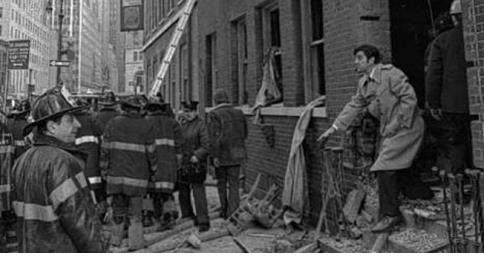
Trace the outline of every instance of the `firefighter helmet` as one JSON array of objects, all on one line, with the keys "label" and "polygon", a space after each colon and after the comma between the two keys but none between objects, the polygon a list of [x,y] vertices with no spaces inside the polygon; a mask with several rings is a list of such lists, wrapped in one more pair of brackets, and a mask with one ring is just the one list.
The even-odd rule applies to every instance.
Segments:
[{"label": "firefighter helmet", "polygon": [[32,107],[31,116],[32,123],[28,124],[24,129],[24,135],[29,134],[33,128],[37,126],[43,122],[54,119],[66,114],[80,111],[87,108],[72,105],[63,95],[59,88],[54,88],[49,90],[39,97],[34,103]]},{"label": "firefighter helmet", "polygon": [[459,14],[463,13],[462,12],[461,4],[461,0],[454,0],[451,5],[449,13],[452,15]]},{"label": "firefighter helmet", "polygon": [[120,101],[120,102],[122,106],[126,106],[141,110],[142,109],[146,103],[146,99],[141,96],[131,96],[126,99]]}]

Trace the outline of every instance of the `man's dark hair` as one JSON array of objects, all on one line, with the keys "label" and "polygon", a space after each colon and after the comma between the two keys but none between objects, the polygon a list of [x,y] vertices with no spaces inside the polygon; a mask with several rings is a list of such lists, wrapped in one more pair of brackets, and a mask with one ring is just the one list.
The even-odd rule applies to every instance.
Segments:
[{"label": "man's dark hair", "polygon": [[374,60],[375,64],[377,64],[381,62],[381,55],[379,51],[375,46],[369,45],[361,45],[354,50],[353,54],[355,55],[360,51],[364,53],[368,60],[373,57],[375,61]]}]

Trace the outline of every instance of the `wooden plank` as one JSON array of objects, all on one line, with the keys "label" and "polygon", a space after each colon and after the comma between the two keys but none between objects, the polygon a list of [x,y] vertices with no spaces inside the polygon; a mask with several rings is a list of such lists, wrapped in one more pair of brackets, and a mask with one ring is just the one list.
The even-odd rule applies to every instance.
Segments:
[{"label": "wooden plank", "polygon": [[237,245],[238,246],[241,248],[244,253],[251,253],[250,249],[245,245],[237,238],[236,237],[232,237],[233,240]]},{"label": "wooden plank", "polygon": [[[181,246],[180,241],[176,241],[175,240],[171,241],[162,241],[156,244],[151,245],[147,248],[140,250],[134,252],[136,253],[160,253],[175,250],[176,248]],[[202,242],[206,242],[230,235],[229,234],[229,232],[225,229],[221,229],[223,230],[214,230],[208,231],[199,235],[199,237]],[[181,242],[185,244],[185,241]]]},{"label": "wooden plank", "polygon": [[313,242],[298,249],[293,253],[312,253],[319,248],[317,242]]},{"label": "wooden plank", "polygon": [[366,195],[365,191],[357,189],[353,190],[348,194],[346,202],[344,206],[343,211],[345,217],[350,223],[354,223],[358,215],[365,197]]},{"label": "wooden plank", "polygon": [[386,244],[387,244],[388,238],[390,234],[388,233],[381,233],[383,234],[379,234],[370,252],[371,253],[380,253],[383,249]]}]

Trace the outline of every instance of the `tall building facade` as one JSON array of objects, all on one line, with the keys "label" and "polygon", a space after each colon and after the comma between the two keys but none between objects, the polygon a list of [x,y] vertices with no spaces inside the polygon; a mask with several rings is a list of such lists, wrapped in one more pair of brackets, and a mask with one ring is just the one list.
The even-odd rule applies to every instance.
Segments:
[{"label": "tall building facade", "polygon": [[5,41],[18,40],[30,40],[30,47],[29,70],[12,70],[10,73],[10,84],[9,91],[13,94],[23,97],[27,96],[28,84],[35,85],[35,92],[40,92],[52,86],[54,81],[51,81],[53,71],[49,66],[49,60],[53,58],[52,54],[56,48],[54,39],[56,34],[50,27],[49,4],[49,0],[2,0],[0,3],[0,39]]},{"label": "tall building facade", "polygon": [[[71,65],[67,68],[62,69],[61,79],[68,89],[72,92],[82,92],[102,90],[103,86],[102,77],[102,29],[101,22],[102,20],[100,0],[63,0],[63,11],[64,15],[62,32],[63,40],[63,49],[68,49],[69,53],[61,57],[65,60],[71,61]],[[53,0],[52,25],[57,30],[59,26],[58,16],[60,9],[61,0]]]},{"label": "tall building facade", "polygon": [[109,41],[113,47],[116,60],[117,72],[117,84],[112,88],[114,92],[120,93],[124,93],[126,90],[126,81],[125,70],[126,72],[125,57],[126,56],[125,49],[126,45],[125,43],[126,39],[124,33],[120,31],[121,25],[121,17],[120,19],[121,8],[120,1],[110,1],[110,9],[109,14],[110,18],[109,31]]},{"label": "tall building facade", "polygon": [[125,78],[126,82],[125,87],[125,92],[134,93],[136,87],[136,93],[144,93],[145,89],[144,84],[145,84],[144,69],[144,53],[142,52],[143,42],[143,31],[132,31],[130,32],[123,32],[126,40],[125,49]]},{"label": "tall building facade", "polygon": [[102,85],[106,88],[112,89],[118,86],[118,77],[116,57],[114,50],[114,47],[111,43],[110,36],[111,38],[110,27],[110,14],[113,3],[113,1],[100,1],[101,29],[101,44],[102,48],[101,53],[101,59]]}]

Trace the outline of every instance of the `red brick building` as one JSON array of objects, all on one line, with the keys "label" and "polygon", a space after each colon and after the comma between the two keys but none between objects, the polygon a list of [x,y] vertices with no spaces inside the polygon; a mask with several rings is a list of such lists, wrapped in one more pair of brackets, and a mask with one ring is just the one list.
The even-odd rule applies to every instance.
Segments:
[{"label": "red brick building", "polygon": [[[332,122],[344,105],[355,92],[357,76],[354,70],[352,49],[363,43],[376,45],[383,53],[385,62],[391,62],[407,74],[421,100],[424,96],[424,52],[430,40],[429,33],[432,18],[449,9],[451,0],[412,1],[402,0],[235,0],[198,0],[197,4],[166,84],[172,84],[163,88],[167,99],[177,108],[180,101],[187,99],[199,100],[206,107],[212,106],[212,98],[215,88],[227,88],[233,103],[245,109],[253,104],[262,81],[264,56],[270,47],[276,48],[276,68],[282,75],[283,103],[279,106],[264,108],[262,112],[264,124],[275,126],[275,147],[269,147],[260,126],[252,124],[253,116],[246,111],[250,126],[249,138],[247,142],[249,157],[246,168],[248,185],[254,180],[257,173],[265,174],[262,184],[266,186],[273,182],[283,184],[294,128],[303,106],[323,94],[327,97],[326,107],[315,109],[304,146],[309,170],[307,174],[309,191],[308,210],[313,220],[319,214],[322,162],[315,140]],[[483,143],[484,99],[482,94],[484,86],[483,80],[484,0],[463,0],[466,9],[468,58],[475,65],[469,69],[473,114],[479,114],[481,119],[473,125],[476,163],[484,168]],[[170,2],[166,1],[145,1],[145,25],[145,63],[148,85],[152,84],[154,73],[158,69],[160,56],[171,36],[170,17],[162,19],[149,26],[154,2]],[[352,175],[347,175],[349,188],[352,183]],[[166,30],[158,37],[152,36],[162,29]],[[178,12],[172,11],[172,17]],[[177,7],[183,2],[179,1]]]}]

